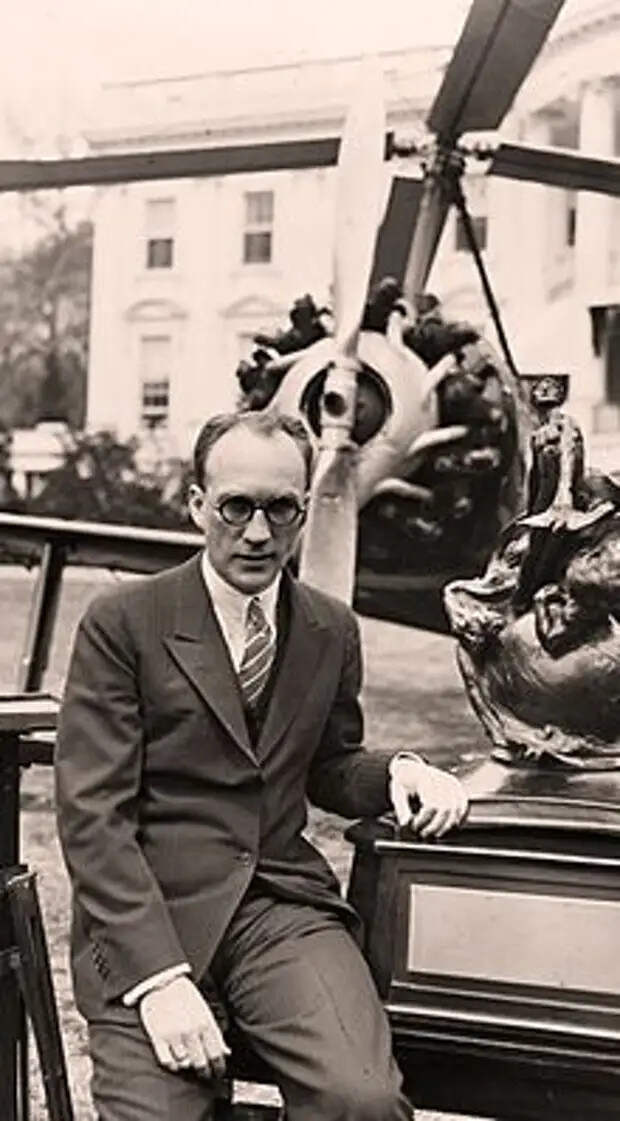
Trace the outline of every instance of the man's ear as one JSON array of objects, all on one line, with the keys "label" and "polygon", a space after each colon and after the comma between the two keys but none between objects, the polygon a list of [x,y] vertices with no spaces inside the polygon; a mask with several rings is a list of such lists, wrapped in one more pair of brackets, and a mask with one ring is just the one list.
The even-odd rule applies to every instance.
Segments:
[{"label": "man's ear", "polygon": [[188,496],[188,508],[191,519],[200,530],[205,531],[207,514],[206,507],[206,497],[203,490],[193,482],[190,486]]}]

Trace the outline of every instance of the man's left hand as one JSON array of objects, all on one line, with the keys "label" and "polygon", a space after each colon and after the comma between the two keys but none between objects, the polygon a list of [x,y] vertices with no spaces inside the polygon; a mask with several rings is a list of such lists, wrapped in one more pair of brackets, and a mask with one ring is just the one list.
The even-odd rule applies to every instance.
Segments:
[{"label": "man's left hand", "polygon": [[[390,765],[390,796],[399,825],[409,825],[421,838],[440,837],[463,820],[467,812],[468,800],[463,784],[454,775],[427,764],[417,757],[402,755],[394,758]],[[412,813],[410,802],[414,797],[420,805],[416,812]]]}]

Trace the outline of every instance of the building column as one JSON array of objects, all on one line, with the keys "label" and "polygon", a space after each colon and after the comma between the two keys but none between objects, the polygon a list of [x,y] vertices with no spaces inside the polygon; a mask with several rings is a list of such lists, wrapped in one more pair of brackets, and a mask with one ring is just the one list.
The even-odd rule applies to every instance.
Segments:
[{"label": "building column", "polygon": [[[602,194],[580,191],[577,199],[576,247],[577,282],[580,296],[588,307],[604,299],[609,286],[610,241],[612,218],[612,199]],[[602,80],[587,85],[583,90],[580,109],[579,148],[583,154],[602,157],[614,156],[615,128],[615,91],[613,85]]]},{"label": "building column", "polygon": [[[547,257],[549,188],[534,182],[497,178],[489,176],[489,270],[500,301],[501,312],[517,368],[523,373],[542,372],[535,340],[547,303],[545,262]],[[543,112],[531,113],[518,129],[516,121],[507,121],[506,133],[508,141],[540,147],[548,146],[550,142],[550,124],[548,116]],[[494,329],[489,327],[489,338],[495,343]]]}]

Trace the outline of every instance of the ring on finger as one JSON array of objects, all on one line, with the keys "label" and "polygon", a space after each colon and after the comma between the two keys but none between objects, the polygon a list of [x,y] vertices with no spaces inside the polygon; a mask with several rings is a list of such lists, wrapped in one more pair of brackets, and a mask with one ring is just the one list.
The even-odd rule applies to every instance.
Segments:
[{"label": "ring on finger", "polygon": [[170,1050],[174,1060],[180,1066],[187,1066],[191,1065],[191,1059],[186,1049],[180,1046],[171,1045]]}]

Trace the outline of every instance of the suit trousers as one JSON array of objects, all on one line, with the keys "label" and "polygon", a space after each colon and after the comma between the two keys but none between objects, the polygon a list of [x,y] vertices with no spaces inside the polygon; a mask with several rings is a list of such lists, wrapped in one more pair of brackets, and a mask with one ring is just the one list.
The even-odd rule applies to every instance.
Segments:
[{"label": "suit trousers", "polygon": [[[413,1117],[412,1108],[401,1092],[401,1076],[392,1055],[390,1029],[371,976],[357,944],[337,914],[307,904],[275,899],[252,890],[238,909],[213,960],[208,985],[214,983],[226,1009],[257,1054],[269,1064],[283,1096],[289,1121],[408,1121]],[[93,1094],[99,1121],[205,1121],[212,1119],[214,1094],[211,1083],[190,1073],[171,1073],[159,1067],[136,1010],[117,1005],[110,1005],[99,1019],[89,1024],[93,1077]]]}]

